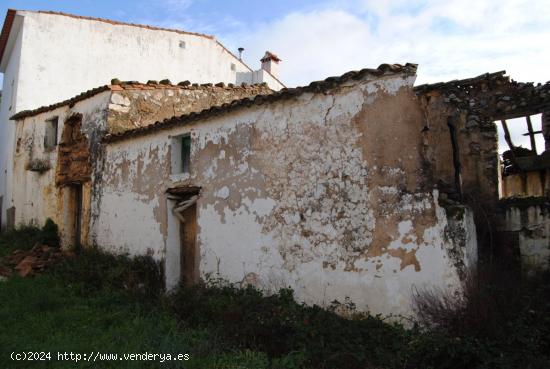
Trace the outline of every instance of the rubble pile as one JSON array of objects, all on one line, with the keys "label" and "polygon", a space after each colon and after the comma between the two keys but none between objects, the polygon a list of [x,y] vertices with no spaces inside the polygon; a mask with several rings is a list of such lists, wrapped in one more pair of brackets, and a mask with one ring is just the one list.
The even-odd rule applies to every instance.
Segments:
[{"label": "rubble pile", "polygon": [[16,250],[10,255],[0,258],[0,276],[4,277],[8,277],[15,273],[22,277],[30,276],[41,273],[46,269],[50,267],[63,258],[72,255],[72,252],[63,251],[58,248],[40,244],[36,244],[31,250]]}]

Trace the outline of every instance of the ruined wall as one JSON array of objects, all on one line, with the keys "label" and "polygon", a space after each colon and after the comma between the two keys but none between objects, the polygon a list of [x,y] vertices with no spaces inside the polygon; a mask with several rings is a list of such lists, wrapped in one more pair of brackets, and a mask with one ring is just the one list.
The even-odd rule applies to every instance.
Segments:
[{"label": "ruined wall", "polygon": [[86,136],[82,130],[82,115],[77,113],[72,115],[64,122],[61,135],[61,139],[58,145],[58,158],[56,168],[56,183],[61,186],[73,183],[81,183],[88,182],[91,178],[91,166],[90,144]]},{"label": "ruined wall", "polygon": [[[498,161],[496,121],[528,116],[546,112],[550,103],[550,81],[544,84],[524,83],[511,80],[503,71],[462,80],[418,86],[414,89],[422,100],[426,118],[426,155],[433,169],[433,180],[442,182],[441,188],[450,187],[449,198],[456,200],[460,198],[457,194],[462,186],[463,200],[474,209],[481,255],[489,262],[494,256],[504,265],[510,266],[518,264],[514,256],[521,252],[519,241],[510,235],[518,234],[513,222],[503,216],[504,212],[499,209],[499,197],[547,196],[550,180],[548,173],[550,153],[535,155],[529,150],[509,150],[504,155],[502,166]],[[451,144],[449,122],[456,127],[456,149],[454,153],[458,153],[458,160],[453,164],[453,151]],[[461,181],[456,181],[455,169],[460,168]]]},{"label": "ruined wall", "polygon": [[126,130],[144,126],[169,118],[203,110],[213,106],[218,106],[239,99],[260,94],[269,94],[273,91],[265,84],[239,86],[219,84],[194,85],[178,86],[150,83],[146,85],[130,84],[112,87],[113,93],[111,97],[110,112],[108,119],[110,133],[118,133]]},{"label": "ruined wall", "polygon": [[538,171],[532,171],[521,173],[515,173],[501,177],[501,198],[520,197],[543,197],[550,193],[550,168]]},{"label": "ruined wall", "polygon": [[[359,309],[388,314],[411,314],[411,294],[413,289],[426,287],[459,288],[459,270],[475,264],[475,238],[471,212],[466,208],[449,214],[438,204],[438,193],[426,172],[422,143],[423,114],[412,88],[414,75],[387,75],[378,79],[347,82],[325,92],[307,93],[277,102],[253,106],[191,124],[108,144],[102,174],[103,185],[93,200],[101,203],[99,216],[92,229],[98,244],[110,250],[135,254],[148,253],[165,261],[168,286],[174,286],[179,275],[178,224],[171,212],[172,202],[165,197],[166,188],[187,184],[202,187],[197,207],[201,276],[203,280],[220,277],[242,285],[251,284],[268,291],[290,286],[300,301],[328,306],[335,300],[343,302],[351,300]],[[172,137],[190,132],[192,139],[191,174],[171,174]]]},{"label": "ruined wall", "polygon": [[[424,145],[426,157],[429,161],[433,179],[443,183],[443,189],[454,186],[455,178],[455,168],[453,164],[453,151],[450,132],[448,125],[448,117],[455,116],[456,129],[459,159],[461,170],[462,188],[468,202],[481,201],[494,204],[498,199],[498,150],[497,129],[492,121],[488,121],[471,111],[456,108],[446,95],[439,91],[432,91],[420,97],[424,108],[426,122],[424,140]],[[477,100],[473,100],[472,104],[478,104]]]},{"label": "ruined wall", "polygon": [[532,198],[502,200],[501,205],[505,213],[505,218],[502,231],[517,244],[520,254],[522,268],[527,271],[531,271],[539,269],[548,269],[550,260],[550,203],[546,197]]},{"label": "ruined wall", "polygon": [[[78,173],[77,169],[81,166],[88,168],[94,159],[94,155],[90,155],[89,161],[74,161],[75,157],[69,157],[66,163],[68,167],[61,170],[59,158],[60,152],[64,147],[59,144],[54,149],[45,149],[44,144],[46,121],[58,116],[58,143],[62,143],[62,137],[65,130],[65,123],[72,117],[76,115],[82,115],[82,122],[75,137],[81,137],[87,146],[83,150],[96,152],[98,147],[98,133],[106,127],[107,110],[110,92],[106,91],[76,104],[72,107],[66,106],[17,121],[16,126],[16,146],[14,154],[14,175],[13,204],[15,208],[16,224],[31,224],[42,226],[47,218],[51,218],[59,225],[62,238],[63,246],[70,247],[73,240],[65,236],[71,233],[70,209],[73,205],[65,185],[75,181],[83,184],[83,199],[82,244],[87,245],[88,234],[90,197],[91,191],[90,178],[74,178]],[[31,170],[33,160],[40,162],[44,167],[39,171]]]}]

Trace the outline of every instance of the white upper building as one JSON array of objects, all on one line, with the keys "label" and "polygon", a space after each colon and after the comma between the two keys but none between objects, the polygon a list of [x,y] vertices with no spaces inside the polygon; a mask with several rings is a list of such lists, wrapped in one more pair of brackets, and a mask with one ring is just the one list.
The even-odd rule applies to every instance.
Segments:
[{"label": "white upper building", "polygon": [[11,211],[12,203],[12,178],[15,123],[9,119],[16,113],[65,100],[86,90],[106,84],[112,79],[146,81],[152,79],[169,79],[174,82],[188,80],[194,83],[257,83],[266,82],[274,91],[285,87],[272,73],[277,69],[261,64],[264,68],[254,71],[212,36],[184,31],[132,24],[55,12],[10,10],[7,13],[0,37],[0,71],[4,74],[0,112],[0,222],[4,228],[9,221],[13,223]]}]

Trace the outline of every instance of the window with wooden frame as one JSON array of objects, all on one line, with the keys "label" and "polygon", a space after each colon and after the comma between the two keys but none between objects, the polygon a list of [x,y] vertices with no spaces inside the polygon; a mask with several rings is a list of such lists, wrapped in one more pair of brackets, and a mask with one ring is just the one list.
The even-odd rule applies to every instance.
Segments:
[{"label": "window with wooden frame", "polygon": [[188,133],[183,135],[173,137],[172,146],[172,174],[190,173],[191,163],[191,137]]},{"label": "window with wooden frame", "polygon": [[46,151],[53,150],[57,146],[58,142],[58,117],[54,117],[45,121],[44,147]]}]

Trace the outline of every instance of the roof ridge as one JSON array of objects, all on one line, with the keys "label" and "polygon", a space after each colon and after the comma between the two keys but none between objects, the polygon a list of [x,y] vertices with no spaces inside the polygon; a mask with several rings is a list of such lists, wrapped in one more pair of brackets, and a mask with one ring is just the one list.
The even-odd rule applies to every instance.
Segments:
[{"label": "roof ridge", "polygon": [[192,89],[201,88],[212,87],[235,88],[243,88],[257,86],[267,86],[267,82],[249,84],[244,82],[239,84],[220,82],[216,83],[209,82],[205,83],[193,83],[188,80],[182,81],[175,84],[168,79],[164,79],[159,81],[155,80],[149,80],[145,83],[137,81],[120,81],[116,78],[111,80],[110,87],[119,86],[125,89],[130,89],[136,86],[148,86],[161,89],[166,88]]},{"label": "roof ridge", "polygon": [[231,83],[226,84],[221,82],[215,84],[211,83],[205,83],[201,84],[184,81],[177,84],[157,83],[149,83],[157,81],[149,81],[145,83],[134,81],[118,81],[112,80],[111,84],[99,86],[82,92],[70,98],[53,104],[42,106],[38,108],[25,110],[19,112],[10,117],[10,120],[19,120],[30,116],[34,116],[47,111],[53,110],[66,105],[72,105],[80,101],[84,100],[102,92],[109,90],[114,91],[137,90],[173,89],[182,89],[191,90],[209,88],[242,89],[260,87],[266,87],[268,83],[248,84],[244,83],[240,85],[236,85]]},{"label": "roof ridge", "polygon": [[365,68],[358,71],[350,71],[340,76],[334,77],[329,77],[324,80],[311,82],[310,85],[293,88],[285,88],[267,95],[256,95],[253,97],[247,97],[205,109],[199,112],[194,112],[156,122],[152,124],[115,134],[108,134],[102,140],[107,143],[119,141],[132,136],[140,136],[159,129],[166,129],[181,124],[189,123],[207,117],[214,116],[236,110],[243,107],[248,107],[254,104],[259,105],[297,96],[307,92],[322,92],[335,87],[350,80],[358,80],[367,75],[371,75],[379,77],[401,73],[414,74],[417,69],[417,64],[407,63],[405,65],[395,64],[382,64],[376,69]]}]

